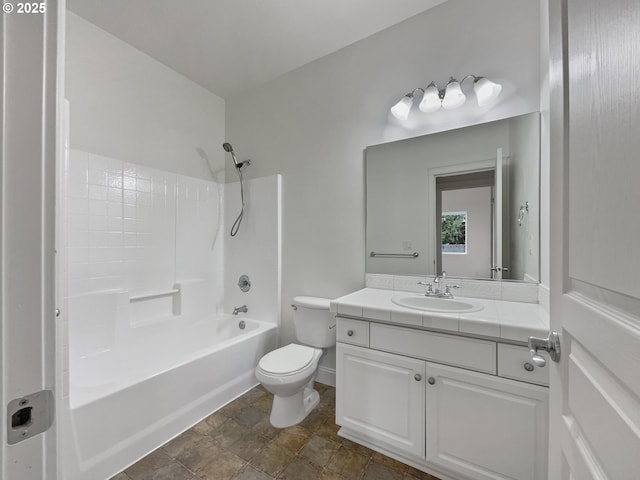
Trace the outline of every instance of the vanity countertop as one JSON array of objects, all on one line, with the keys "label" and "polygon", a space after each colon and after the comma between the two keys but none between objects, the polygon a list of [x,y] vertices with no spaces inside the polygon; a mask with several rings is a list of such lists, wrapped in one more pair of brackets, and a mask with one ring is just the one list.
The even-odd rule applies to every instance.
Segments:
[{"label": "vanity countertop", "polygon": [[[443,313],[406,308],[392,303],[391,298],[399,294],[420,295],[410,292],[370,288],[365,288],[331,301],[331,312],[337,315],[381,321],[406,326],[419,327],[443,331],[490,337],[506,340],[526,343],[529,336],[547,336],[549,329],[548,313],[538,303],[526,303],[498,300],[471,298],[467,299],[483,307],[480,311],[469,313]],[[468,300],[455,296],[460,300]]]}]

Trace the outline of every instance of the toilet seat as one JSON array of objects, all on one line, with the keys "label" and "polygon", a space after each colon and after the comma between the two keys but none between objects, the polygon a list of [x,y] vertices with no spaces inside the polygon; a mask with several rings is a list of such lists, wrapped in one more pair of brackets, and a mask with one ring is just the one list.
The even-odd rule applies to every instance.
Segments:
[{"label": "toilet seat", "polygon": [[299,373],[310,367],[315,368],[314,361],[317,356],[317,349],[302,345],[292,343],[271,352],[263,356],[259,362],[258,367],[261,372],[268,376],[274,376],[278,377],[294,375]]}]

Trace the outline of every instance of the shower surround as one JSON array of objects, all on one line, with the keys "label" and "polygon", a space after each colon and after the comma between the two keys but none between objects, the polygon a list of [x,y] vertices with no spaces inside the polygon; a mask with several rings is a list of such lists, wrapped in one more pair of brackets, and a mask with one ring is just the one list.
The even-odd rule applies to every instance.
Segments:
[{"label": "shower surround", "polygon": [[[256,384],[253,372],[259,357],[276,346],[280,303],[279,278],[279,224],[280,178],[276,176],[246,182],[253,201],[237,242],[226,239],[225,210],[235,210],[237,186],[232,184],[225,190],[225,185],[153,169],[70,149],[64,167],[61,203],[62,286],[64,292],[63,343],[62,424],[63,472],[67,480],[110,477]],[[232,307],[225,300],[225,285],[232,290],[224,273],[241,269],[258,280],[253,291],[240,299],[250,307],[243,329],[239,328],[239,317],[226,314]],[[261,247],[243,255],[237,253],[253,245]],[[243,265],[234,267],[232,259],[241,258]],[[274,227],[255,228],[263,222]]]}]

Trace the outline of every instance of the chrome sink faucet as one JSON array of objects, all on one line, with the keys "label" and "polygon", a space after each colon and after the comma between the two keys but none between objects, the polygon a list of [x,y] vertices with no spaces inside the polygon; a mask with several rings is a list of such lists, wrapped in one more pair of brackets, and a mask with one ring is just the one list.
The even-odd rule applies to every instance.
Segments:
[{"label": "chrome sink faucet", "polygon": [[426,286],[425,296],[430,296],[442,298],[455,298],[451,292],[451,288],[460,288],[459,285],[455,285],[449,284],[443,285],[447,275],[445,270],[440,274],[436,274],[432,282],[418,282],[418,284]]},{"label": "chrome sink faucet", "polygon": [[239,307],[235,307],[233,311],[233,315],[238,315],[238,313],[247,313],[248,309],[246,305],[243,305]]},{"label": "chrome sink faucet", "polygon": [[436,272],[436,274],[432,282],[436,285],[435,286],[433,290],[435,295],[441,296],[442,292],[441,283],[444,283],[447,273],[443,270],[439,276]]}]

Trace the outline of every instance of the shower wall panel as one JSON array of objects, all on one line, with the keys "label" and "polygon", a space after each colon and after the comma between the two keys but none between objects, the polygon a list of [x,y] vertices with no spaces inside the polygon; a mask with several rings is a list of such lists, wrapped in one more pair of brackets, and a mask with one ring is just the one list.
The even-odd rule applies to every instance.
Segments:
[{"label": "shower wall panel", "polygon": [[69,322],[71,355],[85,355],[109,349],[129,328],[179,317],[183,309],[193,315],[210,314],[222,309],[223,293],[223,246],[222,185],[208,181],[179,175],[71,149],[65,167],[64,227],[65,231],[65,293]]}]

